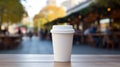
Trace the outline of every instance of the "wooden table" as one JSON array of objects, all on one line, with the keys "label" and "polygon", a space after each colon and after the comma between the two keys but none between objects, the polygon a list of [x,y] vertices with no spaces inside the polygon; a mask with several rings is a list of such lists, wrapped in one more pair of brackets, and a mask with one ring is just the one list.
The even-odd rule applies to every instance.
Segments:
[{"label": "wooden table", "polygon": [[72,55],[71,62],[67,63],[62,63],[54,62],[53,59],[53,55],[48,55],[34,54],[35,55],[31,54],[0,54],[0,67],[120,67],[120,55]]}]

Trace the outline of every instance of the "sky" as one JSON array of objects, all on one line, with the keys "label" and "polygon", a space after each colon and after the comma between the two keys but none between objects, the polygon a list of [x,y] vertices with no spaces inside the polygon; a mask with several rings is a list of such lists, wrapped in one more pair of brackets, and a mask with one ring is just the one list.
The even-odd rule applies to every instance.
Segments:
[{"label": "sky", "polygon": [[[24,6],[26,10],[27,11],[30,18],[33,18],[35,14],[38,14],[41,9],[46,6],[46,4],[47,0],[25,0],[27,1],[22,0],[21,2]],[[66,1],[64,0],[56,0],[57,2],[58,7],[63,1]]]}]

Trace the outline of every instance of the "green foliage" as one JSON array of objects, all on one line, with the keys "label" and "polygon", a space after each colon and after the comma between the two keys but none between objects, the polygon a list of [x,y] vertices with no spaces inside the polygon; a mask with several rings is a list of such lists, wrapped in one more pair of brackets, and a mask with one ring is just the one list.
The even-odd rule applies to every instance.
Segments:
[{"label": "green foliage", "polygon": [[[40,13],[34,17],[34,27],[41,28],[45,25],[44,24],[51,22],[55,19],[60,18],[65,16],[65,11],[60,7],[58,7],[54,5],[49,5],[45,7],[40,11]],[[47,28],[48,28],[48,27],[47,26]]]},{"label": "green foliage", "polygon": [[0,22],[13,22],[11,23],[20,22],[21,21],[23,14],[24,12],[25,14],[25,11],[21,3],[20,4],[20,0],[0,0],[0,16],[2,17],[2,21]]},{"label": "green foliage", "polygon": [[120,0],[96,0],[96,5],[98,5],[102,7],[107,7],[116,8],[120,7]]},{"label": "green foliage", "polygon": [[49,22],[55,19],[60,17],[64,17],[65,15],[65,11],[60,7],[55,6],[51,5],[49,5],[47,6],[41,10],[39,14],[40,16],[40,18],[46,18],[46,21]]}]

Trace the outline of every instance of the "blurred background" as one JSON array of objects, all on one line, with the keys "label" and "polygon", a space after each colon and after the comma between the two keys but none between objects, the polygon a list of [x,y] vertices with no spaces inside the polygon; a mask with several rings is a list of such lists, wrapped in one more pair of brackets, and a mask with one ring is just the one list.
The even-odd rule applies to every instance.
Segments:
[{"label": "blurred background", "polygon": [[52,40],[50,31],[53,25],[72,25],[75,30],[75,32],[73,40],[73,49],[72,53],[75,54],[120,54],[120,27],[120,0],[0,0],[0,53],[3,54],[49,54],[53,54],[52,45]]}]

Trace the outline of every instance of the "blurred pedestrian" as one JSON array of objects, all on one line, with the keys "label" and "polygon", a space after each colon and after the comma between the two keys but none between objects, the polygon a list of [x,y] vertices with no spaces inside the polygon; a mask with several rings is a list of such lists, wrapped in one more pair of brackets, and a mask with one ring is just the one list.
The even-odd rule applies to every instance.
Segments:
[{"label": "blurred pedestrian", "polygon": [[18,28],[18,30],[17,35],[18,33],[21,37],[22,36],[22,32],[20,28]]},{"label": "blurred pedestrian", "polygon": [[41,28],[40,32],[40,36],[42,40],[45,40],[47,37],[48,32],[46,27],[42,27],[44,28]]},{"label": "blurred pedestrian", "polygon": [[31,40],[33,35],[32,31],[29,31],[28,34],[28,35]]}]

